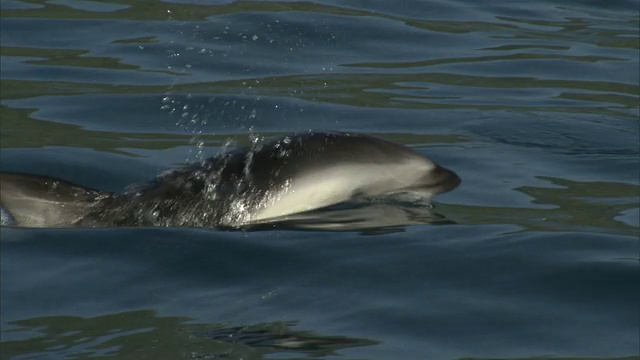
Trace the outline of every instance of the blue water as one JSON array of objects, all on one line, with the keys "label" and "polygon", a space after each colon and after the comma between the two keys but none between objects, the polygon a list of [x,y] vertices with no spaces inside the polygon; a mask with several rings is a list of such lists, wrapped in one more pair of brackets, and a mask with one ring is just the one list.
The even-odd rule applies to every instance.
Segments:
[{"label": "blue water", "polygon": [[120,191],[130,184],[148,180],[160,171],[217,154],[231,139],[242,145],[254,137],[270,137],[308,129],[363,132],[402,143],[457,172],[464,181],[458,189],[435,198],[435,211],[450,221],[442,225],[412,225],[344,232],[268,229],[249,231],[173,228],[72,229],[0,229],[1,359],[423,359],[640,357],[639,227],[640,207],[639,161],[640,27],[639,1],[324,1],[318,2],[5,0],[1,1],[0,169],[59,177],[105,191]]}]

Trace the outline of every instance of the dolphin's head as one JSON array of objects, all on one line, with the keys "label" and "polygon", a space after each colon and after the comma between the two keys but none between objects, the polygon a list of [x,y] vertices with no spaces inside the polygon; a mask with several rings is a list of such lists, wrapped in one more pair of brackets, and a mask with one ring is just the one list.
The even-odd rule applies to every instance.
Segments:
[{"label": "dolphin's head", "polygon": [[428,158],[406,146],[371,136],[355,134],[329,133],[311,133],[292,136],[289,142],[277,141],[267,144],[252,154],[253,163],[248,167],[243,167],[251,177],[254,188],[263,190],[264,200],[250,216],[250,221],[260,221],[317,209],[352,200],[392,200],[429,203],[433,196],[452,190],[460,184],[461,180],[454,172],[436,164]]}]

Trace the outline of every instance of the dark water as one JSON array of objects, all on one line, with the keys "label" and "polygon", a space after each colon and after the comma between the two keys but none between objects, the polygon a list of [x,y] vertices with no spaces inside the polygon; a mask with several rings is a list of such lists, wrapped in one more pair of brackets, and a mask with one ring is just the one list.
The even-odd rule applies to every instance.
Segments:
[{"label": "dark water", "polygon": [[1,4],[1,169],[60,177],[111,192],[150,178],[164,169],[215,154],[230,138],[247,143],[250,134],[266,137],[311,129],[363,132],[404,143],[456,172],[464,179],[459,189],[436,198],[436,210],[453,223],[441,225],[416,225],[364,231],[329,232],[264,229],[257,231],[221,231],[201,229],[1,229],[1,359],[425,359],[567,357],[638,357],[640,343],[639,230],[639,1],[324,1],[320,2],[142,1],[3,0]]}]

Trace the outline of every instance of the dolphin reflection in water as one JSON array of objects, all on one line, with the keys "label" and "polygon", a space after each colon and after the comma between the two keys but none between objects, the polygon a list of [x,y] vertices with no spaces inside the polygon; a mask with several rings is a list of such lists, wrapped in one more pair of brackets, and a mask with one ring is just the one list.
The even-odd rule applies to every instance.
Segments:
[{"label": "dolphin reflection in water", "polygon": [[[437,219],[425,205],[434,195],[452,190],[461,182],[459,176],[405,146],[375,137],[359,134],[310,132],[283,137],[273,141],[235,150],[195,164],[163,173],[147,184],[129,188],[121,193],[110,193],[91,189],[59,179],[33,175],[10,173],[0,173],[0,207],[3,225],[27,227],[104,227],[127,226],[212,227],[247,227],[281,223],[293,224],[297,227],[319,229],[346,229],[433,222]],[[422,206],[407,206],[406,199],[419,200]],[[405,205],[396,205],[383,199],[402,199]],[[349,207],[339,207],[346,203],[359,204]]]}]

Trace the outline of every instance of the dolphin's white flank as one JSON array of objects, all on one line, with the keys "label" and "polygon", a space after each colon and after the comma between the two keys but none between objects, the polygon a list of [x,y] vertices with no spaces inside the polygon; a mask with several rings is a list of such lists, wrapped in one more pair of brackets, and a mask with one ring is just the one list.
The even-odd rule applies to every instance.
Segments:
[{"label": "dolphin's white flank", "polygon": [[377,197],[402,193],[411,193],[429,199],[434,195],[451,190],[460,183],[459,177],[453,172],[437,165],[427,158],[400,144],[365,135],[340,133],[306,133],[289,136],[250,148],[236,150],[194,165],[164,173],[148,184],[120,193],[107,193],[82,187],[62,180],[39,176],[9,173],[0,173],[0,207],[3,224],[28,227],[117,226],[153,226],[234,227],[268,222],[280,218],[341,203],[358,198]]}]

